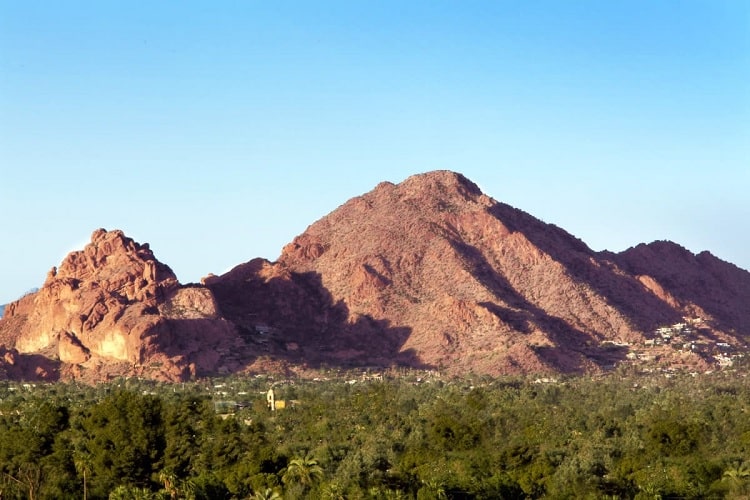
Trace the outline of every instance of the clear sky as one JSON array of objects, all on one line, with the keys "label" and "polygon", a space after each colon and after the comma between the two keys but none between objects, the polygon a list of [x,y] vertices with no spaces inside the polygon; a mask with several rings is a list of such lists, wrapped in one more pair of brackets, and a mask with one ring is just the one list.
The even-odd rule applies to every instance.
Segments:
[{"label": "clear sky", "polygon": [[70,251],[82,248],[95,228],[122,229],[138,242],[149,242],[157,257],[172,267],[182,282],[191,282],[259,256],[275,260],[283,246],[314,221],[383,180],[398,182],[412,174],[437,169],[455,169],[476,182],[487,194],[568,230],[595,249],[620,251],[641,242],[668,238],[695,252],[705,250],[749,270],[750,259],[750,1],[705,0],[331,1],[0,1],[0,305],[43,283],[46,272]]}]

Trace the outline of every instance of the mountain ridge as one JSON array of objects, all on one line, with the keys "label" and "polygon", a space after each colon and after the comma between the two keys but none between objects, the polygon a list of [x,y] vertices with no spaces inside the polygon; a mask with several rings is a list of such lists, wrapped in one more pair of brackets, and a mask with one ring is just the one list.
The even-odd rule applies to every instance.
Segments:
[{"label": "mountain ridge", "polygon": [[[369,192],[351,199],[315,222],[283,248],[279,260],[252,259],[219,276],[209,275],[198,285],[180,285],[169,268],[155,260],[147,245],[135,244],[119,232],[95,232],[91,243],[111,233],[126,239],[127,256],[89,250],[70,256],[37,294],[9,306],[7,319],[0,320],[0,343],[23,354],[33,354],[55,343],[40,340],[40,327],[27,318],[44,306],[45,300],[61,299],[49,290],[70,287],[69,279],[84,284],[83,288],[125,298],[126,305],[111,308],[150,323],[124,334],[119,316],[89,337],[72,327],[72,320],[59,312],[51,338],[80,340],[85,347],[102,341],[97,336],[119,328],[137,354],[123,356],[135,364],[123,372],[176,380],[221,372],[265,370],[270,366],[313,368],[328,366],[410,366],[456,374],[470,372],[490,374],[605,372],[620,364],[658,358],[660,367],[707,369],[744,350],[750,329],[750,273],[705,252],[696,255],[674,243],[639,244],[621,253],[597,252],[566,231],[484,194],[475,183],[455,171],[435,171],[412,176],[398,184],[382,182]],[[173,296],[193,297],[181,302],[204,313],[176,322]],[[75,377],[84,356],[71,369],[60,349],[49,358],[62,363],[63,377]],[[100,365],[107,365],[106,354],[89,347]],[[10,334],[14,321],[25,328],[23,335]],[[108,258],[120,262],[117,273],[105,265]],[[140,251],[151,265],[134,259]],[[81,308],[73,302],[66,305],[71,310]],[[19,324],[19,310],[28,316]],[[194,320],[203,320],[200,332]]]},{"label": "mountain ridge", "polygon": [[[312,274],[317,283],[308,283],[308,288],[320,287],[332,296],[328,299],[347,319],[335,327],[349,329],[349,340],[367,334],[360,320],[384,321],[409,330],[396,352],[384,353],[393,358],[411,349],[426,365],[463,370],[469,368],[495,374],[522,371],[593,371],[623,361],[610,350],[591,347],[606,342],[641,344],[654,335],[654,330],[661,325],[677,323],[700,308],[665,301],[642,282],[644,278],[626,273],[612,254],[592,251],[585,243],[561,229],[484,195],[477,186],[459,173],[437,171],[410,177],[400,184],[382,183],[370,192],[352,199],[315,223],[285,247],[277,263],[267,263],[266,274],[285,273],[298,278]],[[356,349],[344,348],[342,338],[320,338],[319,346],[332,352],[348,351],[356,359]],[[282,321],[270,316],[264,319],[284,330],[304,329],[302,322]],[[232,271],[207,284],[220,296],[223,280],[231,279]],[[245,280],[245,292],[234,291],[234,295],[259,293],[246,283],[263,282],[262,275]],[[376,336],[368,345],[371,350],[383,349]],[[704,364],[703,358],[693,360],[698,367]],[[324,331],[328,325],[320,324],[317,330]],[[449,284],[452,293],[441,292]]]}]

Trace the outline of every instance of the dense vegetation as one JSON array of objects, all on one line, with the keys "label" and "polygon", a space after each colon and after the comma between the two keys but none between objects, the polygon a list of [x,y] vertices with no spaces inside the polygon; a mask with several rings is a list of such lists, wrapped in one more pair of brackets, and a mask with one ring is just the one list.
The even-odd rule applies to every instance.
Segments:
[{"label": "dense vegetation", "polygon": [[277,398],[286,400],[286,408],[270,412],[263,393],[275,382],[265,378],[238,378],[182,385],[161,385],[144,381],[124,380],[94,387],[58,384],[33,386],[0,381],[0,498],[371,498],[375,499],[504,498],[742,498],[750,492],[750,417],[750,387],[742,374],[718,373],[714,375],[582,378],[546,382],[519,379],[423,380],[407,375],[382,381],[275,381]]}]

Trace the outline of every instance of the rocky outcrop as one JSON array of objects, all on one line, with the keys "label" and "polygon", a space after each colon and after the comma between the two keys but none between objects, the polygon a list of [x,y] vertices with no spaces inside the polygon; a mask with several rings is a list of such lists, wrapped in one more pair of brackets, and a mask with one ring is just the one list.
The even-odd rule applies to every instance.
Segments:
[{"label": "rocky outcrop", "polygon": [[181,380],[202,373],[215,372],[224,361],[216,352],[235,352],[242,344],[232,325],[220,317],[215,300],[209,290],[200,286],[185,287],[180,285],[171,269],[157,260],[147,244],[138,244],[120,231],[106,231],[101,229],[94,232],[88,245],[83,250],[70,253],[58,268],[51,269],[41,290],[7,306],[5,317],[0,322],[0,342],[22,354],[40,353],[61,363],[60,373],[98,378],[103,367],[112,363],[120,365],[120,374],[145,375],[156,379]]}]

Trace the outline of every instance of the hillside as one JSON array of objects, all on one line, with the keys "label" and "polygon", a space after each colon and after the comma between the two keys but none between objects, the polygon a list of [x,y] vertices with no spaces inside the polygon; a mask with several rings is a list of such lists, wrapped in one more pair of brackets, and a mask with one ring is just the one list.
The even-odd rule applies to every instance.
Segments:
[{"label": "hillside", "polygon": [[168,266],[158,261],[147,244],[138,244],[120,231],[95,230],[90,244],[51,270],[43,288],[9,305],[0,324],[1,373],[14,378],[76,378],[95,381],[122,374],[168,380],[183,380],[217,373],[318,368],[328,366],[406,366],[454,374],[573,373],[607,371],[622,363],[704,371],[728,364],[745,352],[750,325],[750,273],[704,252],[696,255],[671,242],[644,243],[621,253],[597,252],[566,231],[489,197],[463,175],[445,170],[411,176],[400,184],[383,182],[367,193],[347,201],[285,246],[277,263],[254,258],[221,276],[207,276],[201,285],[181,285]]},{"label": "hillside", "polygon": [[[684,323],[683,316],[701,324],[689,332],[693,343],[743,345],[747,327],[733,306],[749,299],[750,273],[726,264],[723,268],[737,285],[731,290],[712,290],[712,300],[732,305],[722,308],[703,307],[702,296],[687,283],[664,281],[661,275],[651,276],[630,251],[621,256],[595,252],[570,234],[483,194],[476,185],[458,173],[439,171],[411,177],[400,184],[382,183],[365,195],[353,199],[313,224],[284,249],[278,263],[254,260],[208,282],[226,316],[250,333],[262,325],[282,347],[276,353],[309,362],[328,364],[386,364],[394,362],[461,373],[575,372],[605,370],[636,355],[647,342],[662,343],[656,328]],[[710,349],[668,349],[659,353],[663,365],[704,368],[714,363]],[[696,266],[694,273],[714,273]]]}]

